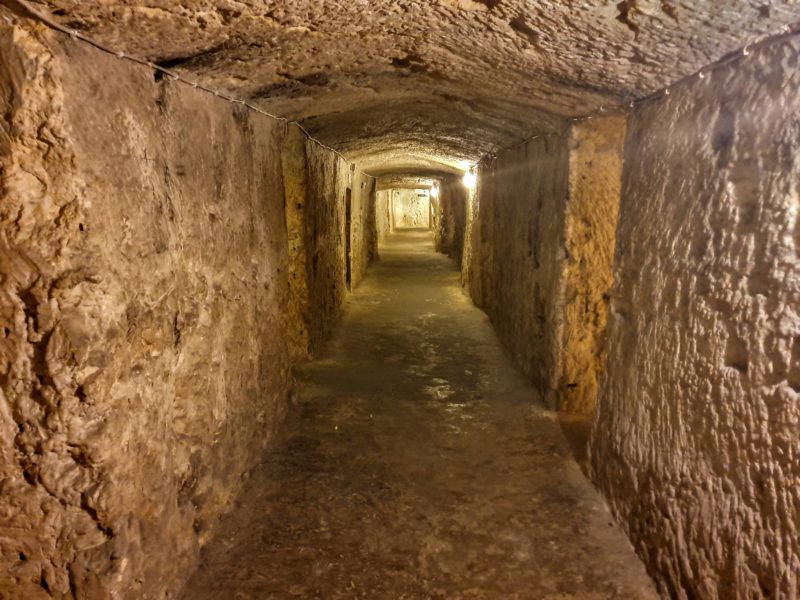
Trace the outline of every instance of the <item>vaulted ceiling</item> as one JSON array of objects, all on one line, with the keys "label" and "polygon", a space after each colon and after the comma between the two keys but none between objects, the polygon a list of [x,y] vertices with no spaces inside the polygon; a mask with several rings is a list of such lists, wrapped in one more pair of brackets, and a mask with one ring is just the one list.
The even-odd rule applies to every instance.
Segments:
[{"label": "vaulted ceiling", "polygon": [[537,133],[559,129],[564,119],[649,94],[740,47],[800,19],[800,0],[457,0],[96,0],[43,0],[34,5],[43,13],[112,47],[157,62],[286,117],[299,120],[316,137],[333,146],[374,174],[457,171],[486,153]]}]

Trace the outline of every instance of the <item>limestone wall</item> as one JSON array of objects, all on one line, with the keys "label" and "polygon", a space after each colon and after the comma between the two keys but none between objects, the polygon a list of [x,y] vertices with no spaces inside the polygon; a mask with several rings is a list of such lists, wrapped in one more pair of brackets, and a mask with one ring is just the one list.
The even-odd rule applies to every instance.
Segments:
[{"label": "limestone wall", "polygon": [[[350,235],[350,287],[355,287],[363,278],[368,266],[377,254],[377,238],[374,195],[375,179],[365,175],[351,164],[305,137],[298,128],[290,125],[287,141],[283,148],[284,186],[286,190],[286,215],[289,239],[289,279],[292,302],[290,306],[290,337],[293,341],[293,355],[299,360],[307,359],[317,351],[328,337],[340,314],[347,291],[347,236]],[[346,204],[350,194],[350,232],[347,231]]]},{"label": "limestone wall", "polygon": [[587,415],[592,411],[603,366],[608,294],[612,283],[611,266],[619,200],[625,118],[611,117],[574,124],[564,135],[541,137],[504,153],[492,161],[480,163],[476,190],[468,193],[459,180],[442,185],[442,213],[438,247],[455,258],[462,257],[462,282],[477,305],[486,311],[503,342],[522,371],[534,381],[550,408]]},{"label": "limestone wall", "polygon": [[559,334],[559,351],[556,379],[553,383],[554,404],[563,412],[592,415],[605,363],[605,346],[608,302],[613,280],[612,268],[619,208],[625,121],[623,116],[583,121],[572,126],[569,133],[570,156],[569,161],[569,193],[565,207],[564,226],[565,257],[562,265],[561,280],[563,320]]},{"label": "limestone wall", "polygon": [[[196,564],[199,547],[211,536],[217,516],[229,507],[247,471],[258,461],[282,418],[291,384],[289,266],[287,225],[306,247],[292,254],[306,257],[306,284],[307,306],[316,313],[308,338],[319,344],[340,308],[344,293],[342,206],[352,175],[343,161],[301,138],[287,141],[307,153],[303,180],[285,186],[281,168],[293,170],[282,147],[287,132],[282,124],[189,87],[155,77],[153,72],[52,33],[0,24],[0,165],[0,374],[0,596],[21,597],[155,598],[177,590]],[[356,272],[363,272],[368,227],[361,224],[355,237]],[[302,220],[303,237],[298,235],[297,212],[305,207],[312,218]],[[306,198],[292,216],[284,207],[300,195]]]},{"label": "limestone wall", "polygon": [[277,147],[282,132],[274,124],[189,89],[153,79],[153,74],[79,46],[4,27],[2,32],[4,124],[2,214],[2,372],[2,477],[3,481],[2,584],[22,598],[48,591],[103,597],[115,590],[131,596],[148,596],[186,575],[216,515],[230,503],[231,495],[280,420],[289,383],[284,316],[278,308],[286,303],[286,242]]},{"label": "limestone wall", "polygon": [[392,224],[393,228],[430,228],[430,200],[426,191],[413,189],[392,189],[391,196]]},{"label": "limestone wall", "polygon": [[469,195],[466,241],[462,268],[464,283],[475,304],[487,313],[500,337],[521,370],[546,393],[555,377],[558,355],[558,332],[561,264],[565,257],[563,246],[563,214],[568,192],[569,152],[565,138],[536,139],[505,153],[491,163],[483,163],[479,169],[477,190]]},{"label": "limestone wall", "polygon": [[308,186],[309,175],[306,154],[306,136],[297,126],[289,126],[281,151],[281,160],[284,190],[285,214],[287,228],[289,301],[287,311],[289,346],[293,361],[308,360],[311,352],[311,340],[310,323],[312,319],[312,305],[309,295],[309,233],[306,223],[306,215],[314,209],[309,205]]},{"label": "limestone wall", "polygon": [[608,347],[608,372],[600,396],[592,438],[593,474],[665,595],[678,598],[797,598],[800,594],[800,322],[800,72],[800,44],[796,41],[760,50],[636,109],[631,118],[627,135]]},{"label": "limestone wall", "polygon": [[309,310],[307,323],[311,353],[316,352],[331,331],[340,312],[346,295],[345,266],[345,199],[351,176],[349,167],[344,160],[307,140],[306,149],[308,176],[307,205],[309,209],[305,215],[305,228],[307,244],[307,261]]},{"label": "limestone wall", "polygon": [[355,288],[364,277],[368,267],[377,255],[376,204],[375,197],[376,179],[354,169],[352,174],[351,243],[351,287]]},{"label": "limestone wall", "polygon": [[463,253],[468,197],[468,191],[459,180],[445,180],[440,186],[440,196],[436,203],[436,215],[435,238],[437,251],[447,255],[454,259],[459,267],[461,266]]},{"label": "limestone wall", "polygon": [[391,202],[390,198],[391,194],[391,190],[380,190],[376,192],[375,199],[376,231],[376,235],[378,243],[382,242],[392,231]]}]

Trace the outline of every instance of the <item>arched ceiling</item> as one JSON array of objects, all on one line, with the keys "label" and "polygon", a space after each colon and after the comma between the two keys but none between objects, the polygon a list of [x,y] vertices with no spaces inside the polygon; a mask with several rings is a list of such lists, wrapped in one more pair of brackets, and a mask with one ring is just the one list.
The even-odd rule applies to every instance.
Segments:
[{"label": "arched ceiling", "polygon": [[537,133],[559,129],[564,119],[649,94],[740,47],[800,19],[800,0],[449,0],[54,0],[41,0],[34,5],[58,21],[116,49],[157,62],[286,117],[299,120],[311,134],[355,160],[364,170],[380,175],[425,172],[457,172],[487,153]]}]

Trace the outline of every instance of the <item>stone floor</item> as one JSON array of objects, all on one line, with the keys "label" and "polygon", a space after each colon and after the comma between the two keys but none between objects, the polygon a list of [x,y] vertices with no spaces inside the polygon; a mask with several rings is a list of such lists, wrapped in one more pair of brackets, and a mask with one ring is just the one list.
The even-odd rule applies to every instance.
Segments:
[{"label": "stone floor", "polygon": [[573,458],[555,414],[542,408],[529,384],[509,365],[484,314],[462,293],[452,261],[434,252],[430,233],[413,230],[393,236],[381,250],[381,258],[349,300],[345,318],[323,356],[301,370],[299,402],[284,427],[282,438],[251,478],[232,512],[223,519],[217,537],[203,550],[201,566],[182,593],[185,599],[283,598],[456,599],[574,599],[655,598],[652,585],[622,532],[613,523],[606,507]]}]

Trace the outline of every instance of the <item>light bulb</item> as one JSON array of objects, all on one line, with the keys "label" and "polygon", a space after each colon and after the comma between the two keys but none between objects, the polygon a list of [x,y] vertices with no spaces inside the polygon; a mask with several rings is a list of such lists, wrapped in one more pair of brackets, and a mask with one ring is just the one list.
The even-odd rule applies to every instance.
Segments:
[{"label": "light bulb", "polygon": [[477,178],[476,174],[472,171],[466,171],[463,178],[463,183],[466,188],[470,190],[474,190],[476,188]]},{"label": "light bulb", "polygon": [[439,188],[438,184],[434,184],[430,189],[430,197],[433,198],[438,198],[439,196]]}]

